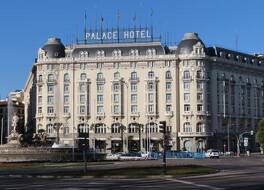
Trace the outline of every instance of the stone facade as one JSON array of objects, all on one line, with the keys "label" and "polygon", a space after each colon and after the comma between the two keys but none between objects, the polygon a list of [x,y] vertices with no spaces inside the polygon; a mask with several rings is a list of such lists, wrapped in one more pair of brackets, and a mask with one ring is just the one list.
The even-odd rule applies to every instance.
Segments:
[{"label": "stone facade", "polygon": [[[168,142],[172,150],[187,150],[191,151],[204,150],[208,148],[217,148],[221,149],[227,144],[231,147],[235,136],[241,132],[251,129],[255,130],[257,121],[264,115],[264,79],[263,75],[264,65],[262,55],[251,55],[216,47],[206,47],[196,33],[186,33],[176,49],[166,47],[159,42],[99,44],[72,44],[65,47],[58,38],[50,38],[43,48],[39,48],[38,57],[26,86],[25,100],[26,110],[35,104],[35,120],[36,124],[32,125],[37,130],[42,129],[46,131],[50,140],[54,141],[57,133],[53,126],[59,126],[60,142],[69,147],[78,147],[83,139],[82,134],[88,134],[89,146],[99,152],[140,151],[162,150],[161,141],[162,135],[159,131],[159,121],[166,120],[170,138]],[[29,95],[30,89],[34,88],[36,93]],[[35,103],[29,103],[33,98]]]}]

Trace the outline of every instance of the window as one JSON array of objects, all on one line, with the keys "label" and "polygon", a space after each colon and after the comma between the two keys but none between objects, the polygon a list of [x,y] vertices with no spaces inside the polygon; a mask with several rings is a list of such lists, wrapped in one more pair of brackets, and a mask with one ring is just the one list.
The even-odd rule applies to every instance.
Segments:
[{"label": "window", "polygon": [[190,105],[189,104],[185,104],[184,107],[184,111],[186,112],[190,111]]},{"label": "window", "polygon": [[200,70],[198,70],[196,75],[197,79],[202,79],[203,77],[202,71]]},{"label": "window", "polygon": [[171,82],[166,82],[166,91],[170,91],[171,89]]},{"label": "window", "polygon": [[50,114],[54,113],[54,108],[52,107],[47,107],[47,113]]},{"label": "window", "polygon": [[64,93],[67,94],[69,93],[69,84],[64,84]]},{"label": "window", "polygon": [[81,83],[79,87],[80,87],[80,92],[83,93],[86,91],[86,88],[85,84]]},{"label": "window", "polygon": [[42,96],[38,96],[38,104],[42,104]]},{"label": "window", "polygon": [[149,105],[148,108],[148,112],[150,113],[154,113],[154,105]]},{"label": "window", "polygon": [[199,102],[203,102],[203,94],[201,93],[197,93],[197,101]]},{"label": "window", "polygon": [[86,100],[85,95],[80,95],[80,104],[85,104]]},{"label": "window", "polygon": [[137,84],[135,83],[131,83],[131,92],[137,92]]},{"label": "window", "polygon": [[148,99],[149,103],[153,103],[154,101],[154,94],[153,93],[149,93],[148,95]]},{"label": "window", "polygon": [[69,74],[67,73],[65,73],[64,76],[64,82],[69,82],[70,80]]},{"label": "window", "polygon": [[202,89],[203,91],[203,84],[205,83],[201,82],[197,82],[197,90],[201,91]]},{"label": "window", "polygon": [[47,127],[47,132],[48,134],[52,134],[53,132],[53,125],[52,124],[48,124]]},{"label": "window", "polygon": [[38,78],[38,82],[43,82],[43,79],[42,75],[39,75]]},{"label": "window", "polygon": [[120,111],[119,106],[118,105],[114,105],[114,113],[119,113]]},{"label": "window", "polygon": [[136,80],[137,78],[137,73],[136,72],[132,72],[131,74],[131,78],[132,80]]},{"label": "window", "polygon": [[87,78],[86,73],[81,73],[80,78],[81,81],[85,81]]},{"label": "window", "polygon": [[102,91],[103,93],[103,85],[101,84],[97,84],[97,92],[101,93]]},{"label": "window", "polygon": [[89,133],[89,128],[87,124],[80,124],[79,127],[79,133]]},{"label": "window", "polygon": [[166,73],[166,79],[171,79],[172,78],[171,73],[172,72],[168,71]]},{"label": "window", "polygon": [[47,101],[48,105],[53,105],[54,103],[54,96],[48,96]]},{"label": "window", "polygon": [[172,95],[169,93],[167,93],[166,96],[166,103],[170,103],[172,98]]},{"label": "window", "polygon": [[49,74],[48,77],[48,82],[54,82],[55,79],[53,74]]},{"label": "window", "polygon": [[198,112],[202,112],[203,110],[203,105],[198,104],[197,106],[197,110]]},{"label": "window", "polygon": [[139,55],[139,51],[136,49],[132,49],[129,51],[129,55],[132,56],[138,56]]},{"label": "window", "polygon": [[205,132],[205,124],[203,123],[197,123],[196,128],[196,132],[202,133],[200,132]]},{"label": "window", "polygon": [[190,102],[190,94],[188,93],[184,93],[184,102]]},{"label": "window", "polygon": [[119,101],[119,94],[114,94],[114,103],[118,103]]},{"label": "window", "polygon": [[42,86],[38,86],[38,92],[41,93],[42,93]]},{"label": "window", "polygon": [[85,112],[85,106],[80,106],[80,114],[84,114]]},{"label": "window", "polygon": [[98,73],[97,76],[97,80],[102,80],[103,78],[103,73]]},{"label": "window", "polygon": [[97,106],[97,113],[103,113],[104,111],[103,106]]},{"label": "window", "polygon": [[113,88],[115,92],[119,91],[119,84],[115,84],[114,83]]},{"label": "window", "polygon": [[168,112],[172,111],[172,106],[170,105],[166,105],[166,112]]},{"label": "window", "polygon": [[103,103],[103,95],[97,95],[97,103]]},{"label": "window", "polygon": [[38,107],[38,113],[41,114],[42,112],[42,107]]},{"label": "window", "polygon": [[190,79],[190,72],[188,71],[184,71],[183,75],[183,79]]},{"label": "window", "polygon": [[185,122],[187,123],[184,123],[183,127],[183,131],[186,132],[192,132],[192,128],[190,123],[189,122]]},{"label": "window", "polygon": [[185,82],[183,83],[184,89],[185,90],[189,90],[190,88],[190,83],[189,82]]},{"label": "window", "polygon": [[106,128],[105,124],[97,124],[95,127],[95,133],[106,133]]},{"label": "window", "polygon": [[117,49],[116,51],[116,49],[112,52],[112,56],[116,57],[120,57],[121,55],[121,50]]},{"label": "window", "polygon": [[131,102],[133,103],[137,103],[137,95],[136,94],[132,94],[131,97]]},{"label": "window", "polygon": [[154,73],[155,72],[151,71],[149,72],[148,73],[148,78],[153,78],[154,77]]},{"label": "window", "polygon": [[131,108],[131,113],[137,113],[137,105],[132,105]]},{"label": "window", "polygon": [[48,90],[48,93],[53,93],[54,91],[54,85],[49,85],[47,86]]},{"label": "window", "polygon": [[120,77],[120,73],[119,72],[115,72],[114,75],[114,79],[119,79]]},{"label": "window", "polygon": [[99,57],[104,57],[105,56],[105,52],[102,50],[98,50],[96,54],[98,58]]},{"label": "window", "polygon": [[66,95],[64,97],[64,104],[69,104],[69,97],[70,96]]},{"label": "window", "polygon": [[70,113],[69,112],[69,106],[64,106],[64,114]]},{"label": "window", "polygon": [[150,91],[154,90],[154,83],[153,82],[149,82],[148,85],[148,90]]}]

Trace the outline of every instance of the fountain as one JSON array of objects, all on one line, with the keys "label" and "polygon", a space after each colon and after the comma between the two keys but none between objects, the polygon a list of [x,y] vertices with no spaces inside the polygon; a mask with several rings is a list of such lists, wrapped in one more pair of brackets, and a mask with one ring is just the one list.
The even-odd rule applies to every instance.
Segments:
[{"label": "fountain", "polygon": [[[61,149],[54,149],[50,147],[45,147],[41,146],[35,147],[27,147],[23,146],[22,142],[23,140],[23,134],[19,134],[17,129],[17,125],[19,120],[19,118],[15,113],[12,118],[12,130],[9,136],[8,137],[8,143],[0,146],[0,162],[17,162],[48,161],[64,161],[69,160],[71,159],[71,155],[70,151]],[[33,141],[37,139],[41,141],[42,142],[44,142],[47,136],[45,132],[44,131],[40,131],[39,133],[33,135]],[[58,138],[56,142],[57,144],[58,142]]]}]

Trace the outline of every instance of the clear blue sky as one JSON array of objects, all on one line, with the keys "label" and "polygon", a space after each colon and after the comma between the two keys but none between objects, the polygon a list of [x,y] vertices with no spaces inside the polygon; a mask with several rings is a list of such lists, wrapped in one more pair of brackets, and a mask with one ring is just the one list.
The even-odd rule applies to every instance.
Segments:
[{"label": "clear blue sky", "polygon": [[238,38],[238,49],[244,52],[252,53],[255,52],[264,52],[264,26],[263,22],[264,14],[264,1],[260,0],[198,0],[44,0],[1,0],[0,7],[0,97],[5,97],[10,91],[23,88],[34,60],[37,54],[37,50],[45,43],[48,37],[53,36],[59,36],[65,44],[70,43],[75,39],[77,34],[81,35],[83,31],[84,15],[85,9],[87,13],[87,25],[94,28],[99,21],[100,16],[104,16],[104,26],[116,26],[117,20],[117,11],[119,8],[121,17],[120,22],[120,26],[133,26],[133,17],[136,13],[136,23],[142,25],[151,24],[151,8],[153,11],[153,24],[156,34],[160,34],[164,37],[168,33],[170,42],[179,42],[185,32],[193,31],[198,33],[207,46],[216,45],[232,49],[235,49],[236,35]]}]

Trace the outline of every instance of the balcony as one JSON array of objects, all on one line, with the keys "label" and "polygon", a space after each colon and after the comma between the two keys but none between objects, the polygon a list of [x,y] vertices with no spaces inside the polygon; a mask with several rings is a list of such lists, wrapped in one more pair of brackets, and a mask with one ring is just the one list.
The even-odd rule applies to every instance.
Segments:
[{"label": "balcony", "polygon": [[43,118],[43,113],[37,113],[36,116],[36,118]]},{"label": "balcony", "polygon": [[47,117],[52,117],[52,118],[56,117],[56,114],[54,113],[47,113]]},{"label": "balcony", "polygon": [[63,117],[66,118],[70,118],[71,116],[71,114],[69,113],[64,113]]},{"label": "balcony", "polygon": [[131,112],[130,116],[133,117],[139,117],[140,116],[140,112]]},{"label": "balcony", "polygon": [[213,132],[178,132],[178,136],[181,137],[204,137],[213,136]]},{"label": "balcony", "polygon": [[105,117],[105,112],[97,112],[96,116],[99,117]]},{"label": "balcony", "polygon": [[165,116],[167,116],[172,117],[173,115],[173,111],[166,111]]}]

